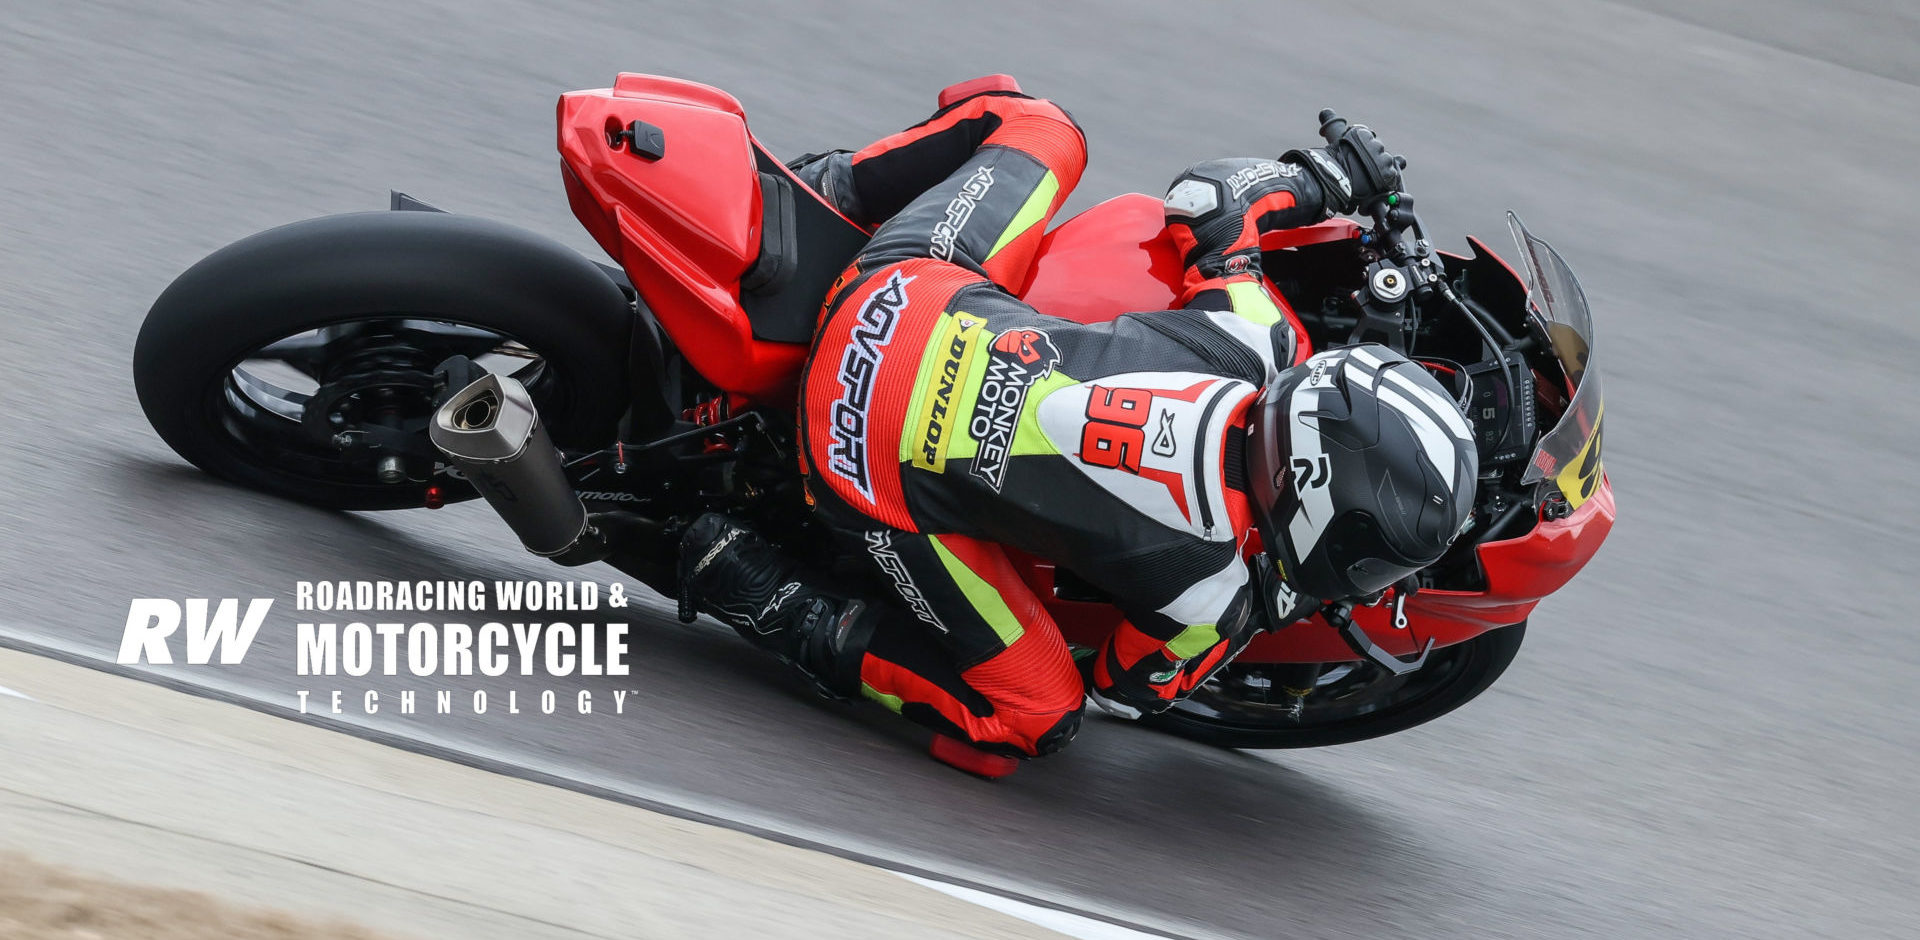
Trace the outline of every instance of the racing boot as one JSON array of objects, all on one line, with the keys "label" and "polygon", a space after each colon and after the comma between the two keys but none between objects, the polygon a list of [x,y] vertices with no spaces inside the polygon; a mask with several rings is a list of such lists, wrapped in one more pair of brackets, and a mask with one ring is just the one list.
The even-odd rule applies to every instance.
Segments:
[{"label": "racing boot", "polygon": [[870,641],[879,610],[810,582],[800,564],[778,551],[760,535],[732,518],[709,512],[695,521],[682,539],[679,566],[680,620],[691,623],[697,611],[704,611],[733,627],[741,636],[799,670],[825,697],[852,698],[860,689],[860,665]]}]

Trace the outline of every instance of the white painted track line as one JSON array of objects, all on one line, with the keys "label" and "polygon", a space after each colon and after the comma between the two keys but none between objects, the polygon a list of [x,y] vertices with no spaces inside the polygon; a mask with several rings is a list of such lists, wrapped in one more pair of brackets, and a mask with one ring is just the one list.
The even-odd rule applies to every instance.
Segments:
[{"label": "white painted track line", "polygon": [[958,885],[900,872],[893,872],[901,877],[955,898],[967,901],[1079,940],[1159,940],[1161,935],[1148,933],[1105,921],[1096,920],[1067,911],[1034,905],[1012,898]]}]

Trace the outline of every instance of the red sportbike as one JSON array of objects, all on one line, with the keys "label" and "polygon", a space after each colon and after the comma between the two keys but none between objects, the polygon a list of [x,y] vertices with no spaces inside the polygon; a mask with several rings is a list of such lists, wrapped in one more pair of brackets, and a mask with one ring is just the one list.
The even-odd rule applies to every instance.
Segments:
[{"label": "red sportbike", "polygon": [[[154,304],[138,338],[134,378],[152,426],[177,452],[213,475],[312,505],[358,510],[428,507],[485,495],[530,549],[566,564],[602,559],[670,593],[673,535],[704,510],[728,510],[798,552],[818,537],[801,484],[794,415],[797,380],[825,294],[868,235],[802,184],[752,136],[738,100],[710,86],[656,76],[622,73],[612,88],[565,93],[557,108],[563,179],[574,214],[618,265],[594,263],[548,238],[494,221],[446,213],[396,192],[390,211],[325,217],[268,230],[216,252],[181,275]],[[1402,730],[1446,713],[1489,687],[1517,654],[1531,610],[1584,566],[1613,526],[1614,500],[1600,461],[1602,390],[1592,359],[1593,327],[1581,289],[1560,257],[1509,216],[1519,251],[1512,266],[1472,238],[1468,256],[1432,251],[1405,193],[1371,206],[1371,226],[1341,219],[1266,237],[1263,263],[1304,348],[1384,341],[1447,376],[1481,443],[1477,512],[1447,557],[1421,574],[1419,589],[1335,609],[1261,637],[1189,699],[1148,721],[1182,736],[1236,748],[1340,744]],[[1022,298],[1044,312],[1085,322],[1171,305],[1183,270],[1155,197],[1136,194],[1109,199],[1048,233]],[[1040,558],[1020,561],[1072,644],[1096,646],[1121,615],[1084,581]],[[1002,75],[948,88],[941,103],[982,90],[1018,88]]]}]

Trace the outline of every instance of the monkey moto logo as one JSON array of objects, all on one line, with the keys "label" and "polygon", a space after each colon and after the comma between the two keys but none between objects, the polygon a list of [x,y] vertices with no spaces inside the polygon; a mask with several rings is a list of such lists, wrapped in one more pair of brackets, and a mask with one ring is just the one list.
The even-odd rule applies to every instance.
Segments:
[{"label": "monkey moto logo", "polygon": [[978,451],[969,471],[997,492],[1001,490],[1020,413],[1033,384],[1048,376],[1059,361],[1059,354],[1047,332],[1035,329],[1014,329],[1001,333],[988,349],[988,364],[969,423],[969,433],[978,443]]}]

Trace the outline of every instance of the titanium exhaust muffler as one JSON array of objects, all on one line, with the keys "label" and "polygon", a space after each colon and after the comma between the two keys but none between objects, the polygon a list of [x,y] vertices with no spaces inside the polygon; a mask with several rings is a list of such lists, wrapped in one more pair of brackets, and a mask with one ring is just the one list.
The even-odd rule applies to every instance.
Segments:
[{"label": "titanium exhaust muffler", "polygon": [[578,565],[605,558],[609,551],[599,531],[589,523],[588,512],[564,473],[559,453],[545,431],[529,393],[517,379],[488,374],[455,393],[434,415],[429,431],[431,441],[465,476],[531,552],[564,565]]}]

